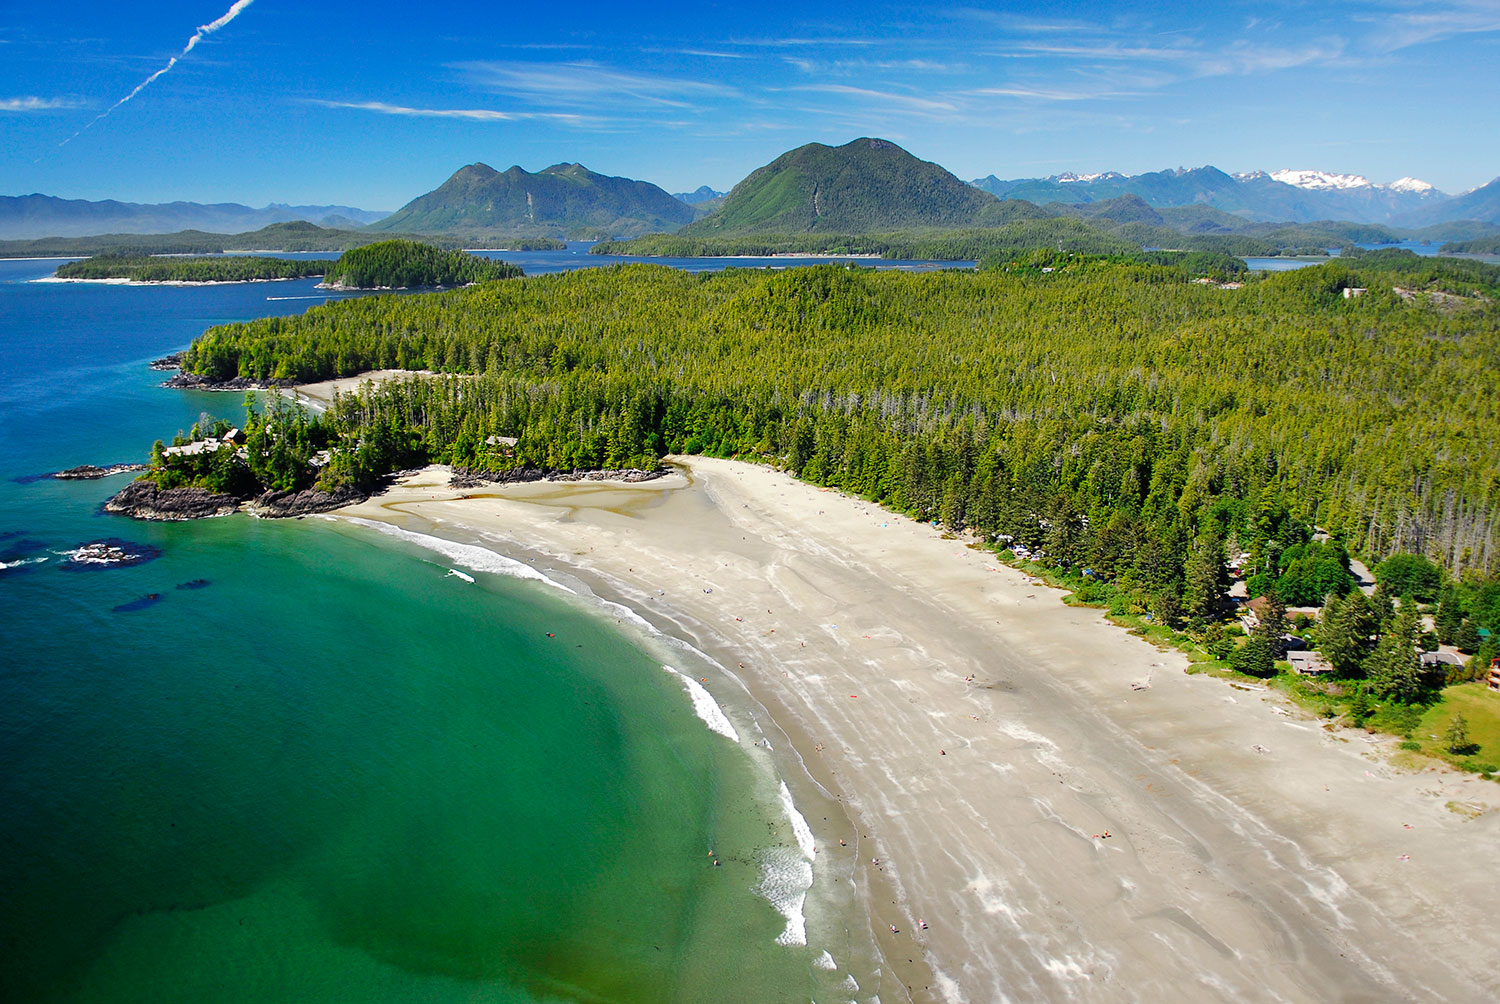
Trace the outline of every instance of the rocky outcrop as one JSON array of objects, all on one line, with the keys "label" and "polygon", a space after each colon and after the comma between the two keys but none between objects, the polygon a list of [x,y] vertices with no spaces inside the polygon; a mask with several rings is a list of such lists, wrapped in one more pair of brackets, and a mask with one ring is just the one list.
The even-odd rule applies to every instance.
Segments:
[{"label": "rocky outcrop", "polygon": [[247,509],[254,515],[272,518],[285,518],[329,511],[364,501],[369,497],[368,492],[346,485],[330,493],[316,489],[280,492],[266,492],[248,503]]},{"label": "rocky outcrop", "polygon": [[503,471],[478,471],[468,468],[453,468],[450,480],[450,487],[461,489],[477,488],[487,484],[513,484],[543,481],[569,482],[588,481],[619,481],[629,483],[637,483],[653,480],[671,473],[669,468],[658,468],[654,470],[627,469],[575,471],[568,472],[548,471],[532,468],[521,468]]},{"label": "rocky outcrop", "polygon": [[101,467],[93,465],[84,465],[53,473],[51,477],[58,480],[92,480],[122,473],[142,471],[146,469],[146,465],[135,463],[122,463]]},{"label": "rocky outcrop", "polygon": [[183,352],[176,352],[159,359],[153,360],[149,363],[149,367],[153,370],[160,371],[172,371],[181,369],[183,356]]},{"label": "rocky outcrop", "polygon": [[132,482],[104,503],[104,512],[121,514],[144,520],[171,521],[221,516],[236,512],[243,500],[233,495],[212,492],[200,487],[187,487],[164,489],[149,481],[138,480]]},{"label": "rocky outcrop", "polygon": [[368,492],[352,487],[346,487],[330,492],[313,489],[279,492],[265,492],[252,498],[223,493],[214,493],[200,487],[160,488],[152,482],[137,480],[104,503],[104,511],[144,520],[171,521],[205,518],[227,515],[243,508],[254,515],[270,518],[285,518],[329,511],[363,501],[369,497]]},{"label": "rocky outcrop", "polygon": [[63,567],[70,571],[91,570],[138,565],[154,560],[161,555],[161,550],[155,546],[127,541],[117,538],[106,538],[83,544],[63,552],[67,559]]},{"label": "rocky outcrop", "polygon": [[238,391],[267,390],[297,386],[296,381],[285,379],[274,379],[266,381],[253,380],[245,377],[235,377],[228,380],[216,380],[203,375],[184,372],[180,372],[163,382],[162,387],[206,391]]}]

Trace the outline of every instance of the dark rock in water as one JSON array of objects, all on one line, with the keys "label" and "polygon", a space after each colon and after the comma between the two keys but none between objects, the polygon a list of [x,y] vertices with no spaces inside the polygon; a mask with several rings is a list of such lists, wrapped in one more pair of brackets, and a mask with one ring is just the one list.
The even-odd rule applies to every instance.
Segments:
[{"label": "dark rock in water", "polygon": [[38,539],[23,537],[21,530],[10,534],[0,535],[0,562],[10,563],[33,555],[45,548],[45,543]]},{"label": "dark rock in water", "polygon": [[136,463],[122,463],[101,467],[93,465],[83,465],[54,473],[51,477],[60,480],[89,480],[98,479],[122,473],[143,471],[147,469],[147,465]]},{"label": "dark rock in water", "polygon": [[45,550],[45,542],[22,536],[23,531],[10,531],[0,535],[0,566],[0,575],[13,575],[50,560],[52,556],[41,552]]},{"label": "dark rock in water", "polygon": [[211,584],[209,579],[196,579],[181,583],[174,587],[178,590],[196,590],[206,588]]},{"label": "dark rock in water", "polygon": [[156,593],[152,593],[116,606],[112,608],[112,612],[129,612],[143,609],[151,606],[161,601],[162,596]]},{"label": "dark rock in water", "polygon": [[136,543],[117,538],[108,538],[85,543],[73,549],[62,552],[69,559],[62,567],[66,570],[80,571],[119,567],[127,567],[146,563],[160,556],[161,550],[151,545]]},{"label": "dark rock in water", "polygon": [[249,509],[253,514],[271,518],[284,518],[324,512],[359,503],[369,498],[369,493],[348,485],[331,493],[315,489],[281,492],[266,492],[250,502]]},{"label": "dark rock in water", "polygon": [[167,388],[209,391],[232,391],[265,390],[296,386],[296,381],[281,379],[259,381],[244,377],[237,377],[221,381],[203,375],[180,372],[163,382],[162,386]]},{"label": "dark rock in water", "polygon": [[532,468],[522,468],[503,471],[478,471],[467,468],[454,468],[450,480],[450,487],[463,489],[480,487],[486,484],[513,484],[543,481],[571,482],[608,480],[636,483],[654,480],[672,472],[667,467],[653,470],[629,469],[574,471],[548,471]]},{"label": "dark rock in water", "polygon": [[331,493],[312,489],[298,491],[268,492],[252,497],[210,492],[197,486],[162,490],[152,482],[136,480],[104,503],[104,511],[147,520],[170,521],[212,517],[233,513],[243,506],[256,515],[271,518],[292,517],[329,511],[364,501],[370,494],[366,491],[347,486]]},{"label": "dark rock in water", "polygon": [[159,359],[152,360],[149,365],[152,370],[163,371],[171,371],[180,369],[182,364],[183,352],[176,352]]},{"label": "dark rock in water", "polygon": [[132,482],[104,503],[104,512],[123,514],[140,519],[165,521],[182,520],[225,515],[236,512],[242,500],[232,495],[212,492],[198,487],[186,487],[162,490],[154,482],[138,480]]}]

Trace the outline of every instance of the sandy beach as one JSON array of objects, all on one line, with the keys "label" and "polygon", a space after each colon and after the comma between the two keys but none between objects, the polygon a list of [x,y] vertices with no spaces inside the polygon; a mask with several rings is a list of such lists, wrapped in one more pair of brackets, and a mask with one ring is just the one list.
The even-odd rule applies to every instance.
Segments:
[{"label": "sandy beach", "polygon": [[284,395],[314,411],[325,411],[332,403],[335,395],[352,393],[367,382],[377,385],[393,379],[416,376],[437,376],[431,370],[372,370],[358,375],[288,387],[283,390]]},{"label": "sandy beach", "polygon": [[[930,527],[760,466],[686,457],[674,476],[642,484],[542,483],[455,493],[443,468],[429,468],[342,515],[385,522],[560,569],[719,660],[737,679],[709,679],[715,700],[778,735],[777,762],[794,794],[825,789],[845,815],[808,815],[824,862],[848,864],[889,969],[915,1001],[1478,1001],[1500,999],[1500,931],[1491,919],[1499,888],[1490,856],[1500,835],[1500,787],[1447,769],[1402,770],[1390,765],[1391,741],[1326,728],[1267,689],[1185,674],[1186,661],[1107,624],[1099,611],[1065,606],[1057,593]],[[879,993],[890,1004],[899,989],[888,982]]]}]

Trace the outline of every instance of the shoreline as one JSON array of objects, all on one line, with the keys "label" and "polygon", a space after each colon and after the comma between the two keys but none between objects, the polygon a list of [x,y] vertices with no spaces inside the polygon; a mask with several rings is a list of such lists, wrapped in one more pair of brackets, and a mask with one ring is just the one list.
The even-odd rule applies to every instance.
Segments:
[{"label": "shoreline", "polygon": [[188,287],[211,286],[298,281],[315,277],[311,276],[244,279],[240,280],[205,280],[201,281],[181,280],[141,280],[122,277],[98,278],[83,278],[57,277],[56,275],[27,280],[32,283],[63,284],[68,283],[152,287]]},{"label": "shoreline", "polygon": [[1500,983],[1483,961],[1500,943],[1488,926],[1490,887],[1469,880],[1468,862],[1483,861],[1500,830],[1496,794],[1481,780],[1447,770],[1397,771],[1362,733],[1329,732],[1268,690],[1185,674],[1181,655],[1157,650],[1085,608],[1067,607],[1029,577],[919,523],[766,468],[703,458],[678,459],[683,476],[639,485],[539,483],[454,492],[441,468],[429,468],[365,502],[330,515],[364,518],[554,565],[732,670],[709,686],[716,701],[754,718],[760,708],[780,735],[776,761],[798,798],[822,788],[848,818],[808,817],[820,849],[843,852],[876,943],[913,1000],[1335,999],[1349,994],[1438,1000],[1495,997]]}]

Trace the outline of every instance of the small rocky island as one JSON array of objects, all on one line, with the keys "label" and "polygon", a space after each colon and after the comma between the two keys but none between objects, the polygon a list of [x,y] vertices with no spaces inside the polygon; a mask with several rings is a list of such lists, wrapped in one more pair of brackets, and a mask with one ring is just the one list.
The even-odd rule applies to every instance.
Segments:
[{"label": "small rocky island", "polygon": [[67,570],[91,570],[115,567],[127,567],[146,563],[160,556],[160,549],[151,545],[136,543],[117,538],[107,538],[85,543],[64,552],[67,560],[63,567]]}]

